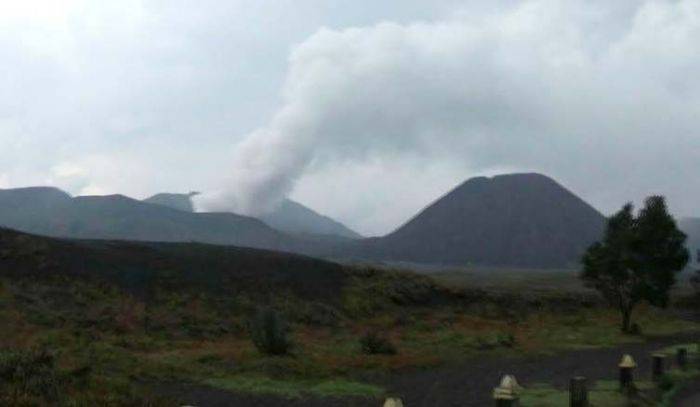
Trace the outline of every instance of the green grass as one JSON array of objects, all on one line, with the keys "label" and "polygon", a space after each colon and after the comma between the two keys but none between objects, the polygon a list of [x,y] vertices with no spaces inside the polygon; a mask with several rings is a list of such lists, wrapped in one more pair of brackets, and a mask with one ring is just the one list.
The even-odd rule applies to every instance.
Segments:
[{"label": "green grass", "polygon": [[695,357],[700,357],[700,343],[693,343],[691,344],[679,344],[667,347],[662,349],[657,352],[665,355],[668,357],[675,357],[678,349],[684,348],[687,350],[689,359]]},{"label": "green grass", "polygon": [[[246,318],[257,303],[244,293],[236,294],[233,301],[219,293],[194,294],[178,291],[155,293],[147,307],[143,300],[109,285],[80,281],[28,280],[0,279],[0,326],[7,335],[0,339],[0,346],[23,349],[39,346],[57,352],[59,370],[68,373],[90,367],[85,384],[75,384],[66,392],[96,400],[126,394],[133,400],[148,396],[143,383],[174,382],[197,382],[236,392],[275,395],[288,398],[356,396],[378,398],[386,392],[381,387],[351,380],[366,373],[381,375],[417,368],[431,368],[452,363],[461,363],[477,355],[505,356],[534,355],[591,347],[614,346],[624,342],[646,340],[645,336],[626,336],[619,333],[617,312],[597,306],[587,307],[576,298],[564,301],[550,295],[527,295],[468,292],[458,301],[451,297],[448,290],[435,285],[426,276],[408,276],[394,271],[383,275],[373,271],[359,271],[351,277],[349,286],[335,305],[338,315],[331,324],[311,323],[297,315],[308,301],[280,296],[274,302],[289,316],[295,345],[292,356],[281,358],[266,357],[255,349],[245,329]],[[642,326],[645,335],[666,334],[696,329],[698,325],[680,320],[672,314],[641,307],[634,317]],[[369,328],[386,334],[398,348],[397,355],[364,355],[360,349],[359,339]],[[526,397],[555,400],[563,395],[546,386],[532,388]],[[307,320],[324,320],[328,313],[317,307],[308,307],[315,316]]]},{"label": "green grass", "polygon": [[[638,389],[644,393],[654,395],[659,407],[671,407],[675,396],[690,380],[700,377],[700,370],[693,368],[682,370],[676,368],[667,370],[665,380],[669,385],[660,396],[654,391],[658,384],[648,381],[639,381],[635,382]],[[547,384],[534,384],[523,389],[521,395],[521,406],[526,407],[551,407],[568,405],[569,399],[568,389],[559,389]],[[628,406],[628,401],[619,390],[619,385],[617,381],[597,381],[588,394],[591,406],[618,407]],[[663,353],[669,358],[668,365],[675,357],[678,348],[684,348],[688,350],[689,365],[696,363],[700,353],[700,344],[679,344],[659,350],[658,353]]]},{"label": "green grass", "polygon": [[373,385],[339,379],[340,380],[330,380],[321,382],[313,386],[310,392],[315,395],[322,396],[361,396],[378,397],[384,395],[385,391],[383,388]]},{"label": "green grass", "polygon": [[[670,407],[676,394],[691,380],[700,377],[700,370],[693,368],[689,368],[685,370],[675,369],[670,370],[666,373],[667,379],[672,387],[665,392],[659,406],[662,407]],[[674,360],[678,349],[683,348],[687,349],[688,355],[688,366],[695,365],[700,357],[700,344],[694,343],[692,344],[680,344],[672,346],[659,350],[658,353],[665,354],[668,360]]]},{"label": "green grass", "polygon": [[385,394],[385,390],[378,386],[342,379],[337,379],[317,381],[307,380],[286,380],[272,379],[267,377],[251,375],[238,375],[228,377],[208,379],[203,383],[214,387],[243,393],[256,394],[267,394],[287,398],[300,398],[306,395],[322,397],[341,397],[356,396],[376,398]]},{"label": "green grass", "polygon": [[480,288],[488,290],[519,292],[525,289],[540,292],[566,291],[570,292],[589,292],[578,277],[578,270],[572,269],[550,270],[473,267],[468,269],[432,272],[428,274],[439,282],[452,287],[473,288]]},{"label": "green grass", "polygon": [[[569,401],[569,394],[568,390],[554,388],[553,386],[545,384],[536,384],[523,389],[521,395],[521,407],[559,407],[568,405]],[[589,402],[592,407],[625,407],[629,404],[627,398],[620,392],[618,382],[614,381],[599,381],[589,390]],[[637,388],[643,391],[652,389],[655,385],[650,382],[646,381],[644,382],[636,382]]]},{"label": "green grass", "polygon": [[685,370],[673,369],[666,373],[667,378],[672,385],[663,395],[659,407],[669,407],[673,405],[673,400],[677,393],[690,381],[700,376],[700,371],[696,369],[689,369]]}]

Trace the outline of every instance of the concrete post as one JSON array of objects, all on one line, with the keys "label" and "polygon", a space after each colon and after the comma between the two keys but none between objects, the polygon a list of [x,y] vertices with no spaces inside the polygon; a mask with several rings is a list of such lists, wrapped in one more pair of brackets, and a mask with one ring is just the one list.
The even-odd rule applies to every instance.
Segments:
[{"label": "concrete post", "polygon": [[665,371],[665,362],[666,356],[663,354],[652,354],[652,380],[657,381],[664,375]]},{"label": "concrete post", "polygon": [[683,347],[684,348],[679,348],[677,349],[676,358],[677,365],[683,370],[687,369],[687,365],[688,353],[687,348]]},{"label": "concrete post", "polygon": [[589,407],[588,396],[588,391],[586,379],[587,378],[579,376],[571,379],[570,382],[570,407]]},{"label": "concrete post", "polygon": [[626,390],[632,388],[634,384],[633,372],[637,365],[632,356],[627,354],[623,356],[623,357],[619,365],[619,374],[620,390]]},{"label": "concrete post", "polygon": [[399,398],[387,398],[383,406],[384,407],[404,407],[402,400]]},{"label": "concrete post", "polygon": [[520,388],[514,376],[506,375],[501,381],[500,385],[494,389],[493,396],[496,407],[519,407],[519,396]]}]

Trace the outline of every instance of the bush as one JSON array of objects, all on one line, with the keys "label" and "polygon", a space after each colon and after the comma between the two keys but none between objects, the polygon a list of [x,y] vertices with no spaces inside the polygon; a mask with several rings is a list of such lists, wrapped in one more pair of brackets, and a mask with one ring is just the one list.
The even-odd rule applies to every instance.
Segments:
[{"label": "bush", "polygon": [[640,325],[639,324],[635,322],[634,324],[633,322],[630,328],[630,332],[628,332],[632,335],[640,335],[642,334],[642,330]]},{"label": "bush", "polygon": [[673,379],[670,375],[666,374],[664,374],[659,378],[657,386],[661,391],[666,392],[670,391],[675,385],[675,383]]},{"label": "bush", "polygon": [[514,347],[516,343],[516,340],[514,335],[510,333],[499,333],[497,336],[497,341],[500,346],[510,348]]},{"label": "bush", "polygon": [[511,348],[515,346],[516,340],[513,334],[500,332],[498,333],[492,334],[484,336],[478,336],[475,340],[476,344],[476,348],[482,350],[488,350],[500,348]]},{"label": "bush", "polygon": [[301,311],[301,314],[299,318],[299,322],[315,326],[336,327],[341,319],[340,313],[334,308],[325,304],[316,302],[305,306]]},{"label": "bush", "polygon": [[39,405],[52,404],[58,401],[64,381],[55,366],[53,355],[45,350],[1,350],[0,355],[0,402],[7,403],[14,405],[18,404]]},{"label": "bush", "polygon": [[361,349],[363,353],[371,355],[379,354],[392,355],[397,353],[396,347],[392,344],[388,338],[380,335],[376,332],[370,331],[363,336],[360,340]]},{"label": "bush", "polygon": [[250,320],[248,324],[248,329],[252,340],[257,349],[262,353],[269,355],[285,355],[292,349],[292,342],[289,337],[290,328],[280,313],[270,308],[266,308],[258,311]]}]

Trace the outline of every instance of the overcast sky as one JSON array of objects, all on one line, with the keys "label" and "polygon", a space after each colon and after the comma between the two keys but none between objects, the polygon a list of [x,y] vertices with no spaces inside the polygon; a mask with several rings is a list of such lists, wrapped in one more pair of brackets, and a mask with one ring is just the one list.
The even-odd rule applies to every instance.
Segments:
[{"label": "overcast sky", "polygon": [[457,184],[474,175],[536,170],[551,176],[606,213],[652,193],[665,194],[677,215],[700,215],[700,1],[460,1],[390,0],[382,1],[298,0],[116,0],[0,0],[0,184],[0,188],[52,184],[75,194],[123,193],[140,199],[156,192],[204,191],[203,208],[253,213],[271,206],[288,195],[367,234],[386,233]]}]

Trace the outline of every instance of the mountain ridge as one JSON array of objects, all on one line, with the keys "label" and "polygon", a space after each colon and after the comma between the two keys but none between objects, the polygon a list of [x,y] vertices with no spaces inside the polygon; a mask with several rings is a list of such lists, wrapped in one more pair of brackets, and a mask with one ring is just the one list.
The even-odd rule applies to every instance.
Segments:
[{"label": "mountain ridge", "polygon": [[0,225],[9,228],[29,233],[53,237],[88,239],[102,239],[173,242],[192,241],[286,251],[302,251],[301,244],[285,234],[270,227],[258,219],[225,213],[196,214],[144,202],[123,195],[85,196],[72,197],[55,188],[34,187],[28,188],[0,190]]},{"label": "mountain ridge", "polygon": [[481,265],[523,268],[548,268],[575,267],[587,246],[601,237],[606,218],[589,204],[549,177],[535,173],[521,173],[468,179],[428,205],[395,230],[382,237],[360,239],[314,234],[288,233],[275,229],[262,220],[229,213],[196,213],[175,208],[188,208],[183,199],[191,197],[186,194],[165,194],[181,200],[175,207],[146,201],[139,201],[122,195],[73,197],[57,189],[40,187],[0,191],[0,225],[31,233],[67,238],[179,242],[193,241],[292,252],[335,259],[356,259],[364,261],[394,261],[419,264],[450,265]]},{"label": "mountain ridge", "polygon": [[[327,216],[320,214],[300,203],[286,198],[272,212],[256,217],[273,228],[289,234],[313,237],[338,237],[348,239],[358,239],[363,237],[359,234],[343,224]],[[194,206],[190,198],[198,194],[194,192],[188,194],[166,193],[160,193],[148,198],[143,201],[146,202],[161,205],[188,212],[194,212]]]}]

